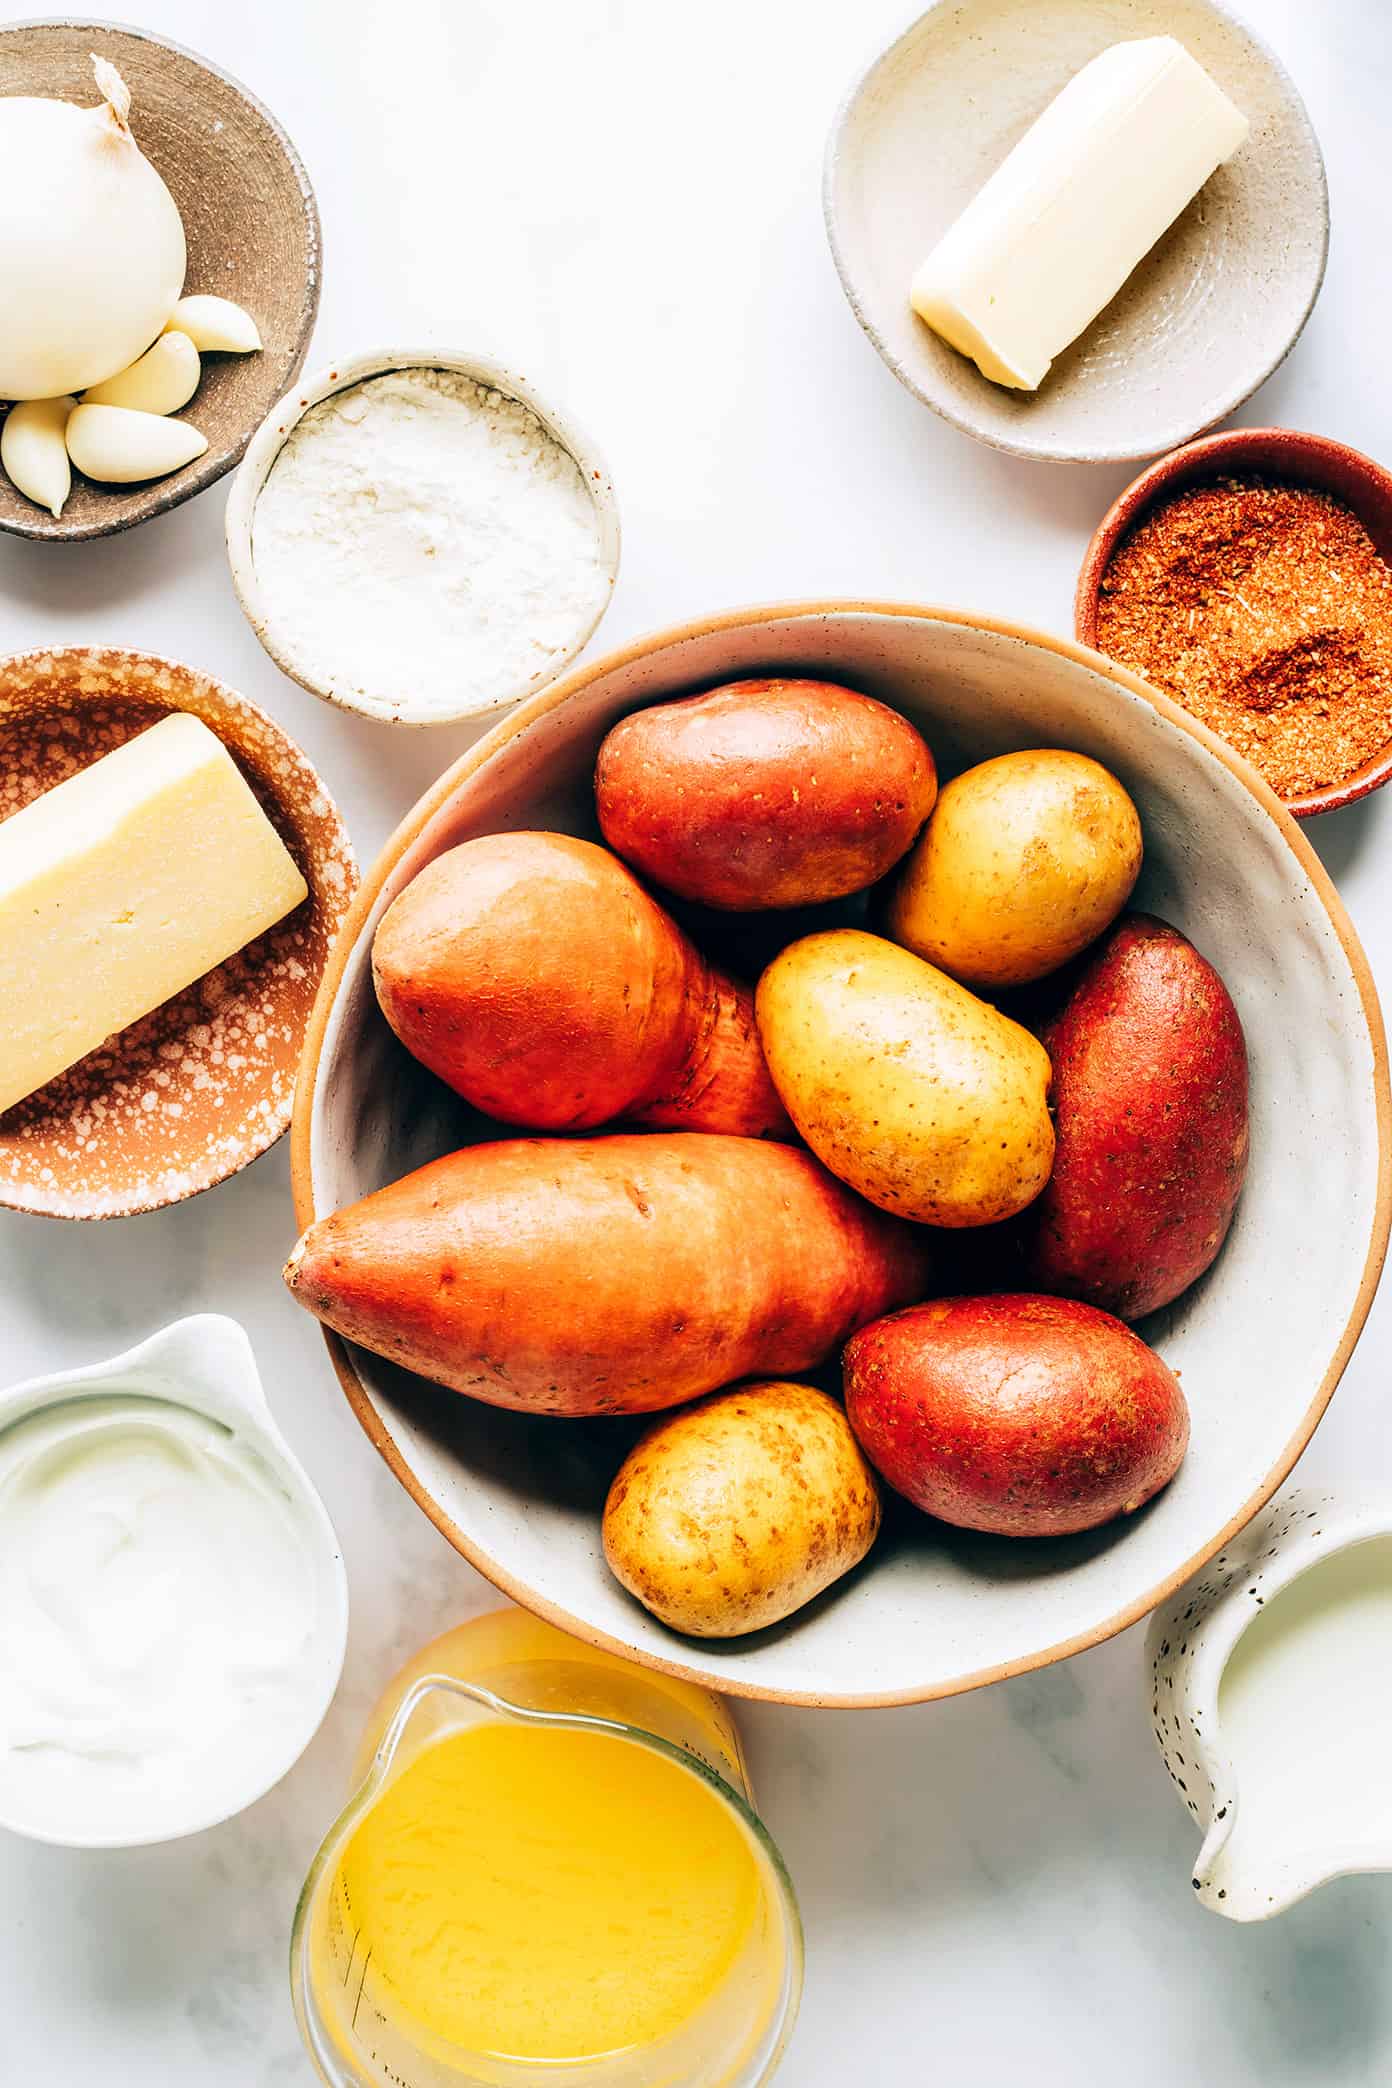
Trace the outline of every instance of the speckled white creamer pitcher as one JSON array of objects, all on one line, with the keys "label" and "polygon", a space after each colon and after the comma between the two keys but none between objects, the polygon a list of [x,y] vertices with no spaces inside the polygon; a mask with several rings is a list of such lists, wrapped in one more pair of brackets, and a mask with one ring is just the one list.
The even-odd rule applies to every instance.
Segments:
[{"label": "speckled white creamer pitcher", "polygon": [[1343,1502],[1323,1491],[1300,1487],[1280,1495],[1231,1545],[1152,1619],[1147,1642],[1155,1735],[1176,1792],[1205,1833],[1191,1882],[1202,1905],[1236,1920],[1252,1922],[1283,1911],[1318,1885],[1351,1872],[1392,1870],[1392,1777],[1386,1773],[1392,1720],[1392,1507]]}]

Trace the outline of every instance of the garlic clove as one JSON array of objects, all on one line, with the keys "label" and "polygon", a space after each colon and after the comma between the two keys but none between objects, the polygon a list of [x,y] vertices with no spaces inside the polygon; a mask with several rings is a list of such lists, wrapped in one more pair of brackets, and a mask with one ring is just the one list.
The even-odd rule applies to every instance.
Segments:
[{"label": "garlic clove", "polygon": [[249,353],[260,351],[263,345],[255,322],[245,310],[229,300],[211,295],[192,295],[180,299],[175,305],[166,324],[165,331],[177,330],[187,334],[199,352]]},{"label": "garlic clove", "polygon": [[82,396],[83,403],[124,407],[162,416],[178,411],[193,395],[201,378],[201,357],[189,336],[179,331],[165,331],[145,354],[123,371],[86,390]]},{"label": "garlic clove", "polygon": [[70,415],[65,432],[69,458],[85,476],[102,483],[125,484],[161,477],[181,468],[207,451],[208,441],[197,429],[182,421],[126,407],[81,402]]},{"label": "garlic clove", "polygon": [[66,425],[76,403],[71,395],[23,402],[13,406],[0,427],[0,464],[19,493],[59,518],[71,488],[70,462],[64,438]]}]

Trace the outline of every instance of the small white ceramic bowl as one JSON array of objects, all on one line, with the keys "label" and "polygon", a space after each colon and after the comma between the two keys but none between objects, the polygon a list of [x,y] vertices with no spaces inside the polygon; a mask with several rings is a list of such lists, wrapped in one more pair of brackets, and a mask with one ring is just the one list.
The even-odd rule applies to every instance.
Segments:
[{"label": "small white ceramic bowl", "polygon": [[305,1659],[312,1664],[314,1687],[305,1694],[301,1716],[284,1728],[281,1753],[268,1774],[263,1760],[257,1774],[223,1790],[215,1802],[181,1812],[175,1799],[158,1831],[139,1834],[81,1834],[0,1806],[0,1826],[38,1841],[83,1848],[146,1846],[203,1831],[240,1813],[280,1781],[308,1746],[333,1700],[344,1662],[348,1621],[347,1579],[339,1544],[321,1498],[274,1421],[250,1342],[240,1324],[223,1315],[199,1314],[170,1324],[136,1347],[107,1361],[35,1378],[0,1393],[0,1433],[58,1404],[126,1395],[162,1401],[214,1421],[250,1446],[300,1513],[304,1533],[311,1545],[319,1628]]},{"label": "small white ceramic bowl", "polygon": [[[585,645],[607,610],[619,566],[621,539],[619,513],[611,476],[594,444],[571,417],[547,401],[518,372],[485,356],[427,350],[386,349],[368,352],[330,366],[286,394],[252,439],[235,479],[226,512],[226,545],[234,588],[245,615],[263,647],[281,669],[317,697],[378,721],[411,726],[451,725],[503,709],[534,694],[557,677]],[[303,656],[272,617],[258,576],[255,553],[255,511],[259,497],[288,437],[307,412],[328,398],[378,375],[409,369],[446,370],[474,379],[527,406],[577,465],[595,508],[599,555],[609,584],[593,614],[577,624],[567,648],[536,673],[495,691],[487,701],[466,704],[452,711],[414,712],[402,701],[370,701],[360,692],[346,692],[323,675],[322,664]]]},{"label": "small white ceramic bowl", "polygon": [[[832,253],[853,310],[886,363],[910,390],[959,429],[998,448],[1033,457],[1080,461],[1132,459],[1177,447],[1232,412],[1280,363],[1299,335],[1322,283],[1328,244],[1328,201],[1321,151],[1297,91],[1274,53],[1213,0],[937,0],[858,80],[835,122],[825,163],[824,206]],[[1114,42],[1165,34],[1181,41],[1250,119],[1250,136],[1134,271],[1129,281],[1032,394],[996,386],[927,327],[909,305],[909,284],[918,265],[1056,94],[1090,60]]]},{"label": "small white ceramic bowl", "polygon": [[939,1697],[1042,1665],[1105,1639],[1162,1601],[1259,1510],[1307,1443],[1352,1350],[1381,1271],[1389,1224],[1389,1072],[1376,993],[1352,927],[1318,857],[1257,775],[1185,713],[1114,663],[1065,640],[948,610],[847,601],[748,609],[654,634],[570,676],[467,752],[408,816],[367,878],[330,958],[298,1079],[291,1162],[300,1227],[451,1149],[494,1131],[408,1056],[379,1014],[370,977],[370,941],[381,912],[425,863],[469,836],[530,825],[597,838],[591,776],[600,739],[621,716],[677,694],[759,674],[802,673],[848,683],[894,706],[923,730],[945,774],[1010,749],[1063,746],[1095,757],[1117,773],[1140,807],[1147,851],[1137,901],[1189,934],[1228,981],[1246,1030],[1252,1063],[1252,1162],[1233,1228],[1212,1271],[1142,1330],[1182,1376],[1194,1424],[1189,1456],[1173,1483],[1141,1513],[1083,1537],[1026,1542],[970,1535],[897,1507],[866,1566],[781,1626],[728,1642],[682,1638],[641,1609],[606,1570],[599,1536],[604,1494],[630,1437],[617,1421],[573,1422],[506,1412],[446,1392],[330,1335],[328,1347],[354,1410],[400,1480],[451,1541],[504,1591],[574,1635],[727,1692],[816,1704],[871,1705]]}]

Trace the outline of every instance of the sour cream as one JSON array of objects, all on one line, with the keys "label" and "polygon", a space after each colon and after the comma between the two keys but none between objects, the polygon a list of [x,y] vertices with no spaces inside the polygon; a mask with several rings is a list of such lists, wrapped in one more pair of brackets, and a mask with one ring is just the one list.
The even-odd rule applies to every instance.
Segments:
[{"label": "sour cream", "polygon": [[0,1434],[0,1818],[40,1837],[91,1844],[155,1840],[216,1822],[267,1787],[307,1742],[325,1706],[325,1599],[305,1510],[254,1441],[203,1415],[153,1397],[126,1394],[67,1400],[22,1419]]}]

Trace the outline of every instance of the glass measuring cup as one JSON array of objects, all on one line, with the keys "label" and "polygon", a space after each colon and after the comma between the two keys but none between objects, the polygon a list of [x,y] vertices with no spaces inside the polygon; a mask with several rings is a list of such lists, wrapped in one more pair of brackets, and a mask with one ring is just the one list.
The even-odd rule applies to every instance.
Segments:
[{"label": "glass measuring cup", "polygon": [[[361,1781],[317,1853],[299,1900],[291,1941],[291,1980],[297,2019],[309,2054],[328,2088],[755,2088],[772,2077],[791,2032],[802,1984],[802,1937],[796,1902],[781,1858],[753,1810],[739,1739],[725,1704],[713,1694],[600,1652],[515,1609],[488,1614],[434,1641],[394,1679],[367,1726],[356,1767]],[[723,1975],[676,2026],[653,2040],[578,2058],[526,2057],[450,2043],[404,2004],[374,1952],[345,1878],[356,1834],[407,1772],[442,1741],[501,1728],[537,1734],[605,1736],[637,1749],[643,1764],[670,1763],[712,1796],[752,1861],[759,1891],[754,1916]],[[641,1948],[624,1975],[642,1981]],[[535,1880],[539,1894],[547,1890],[544,1867]]]}]

